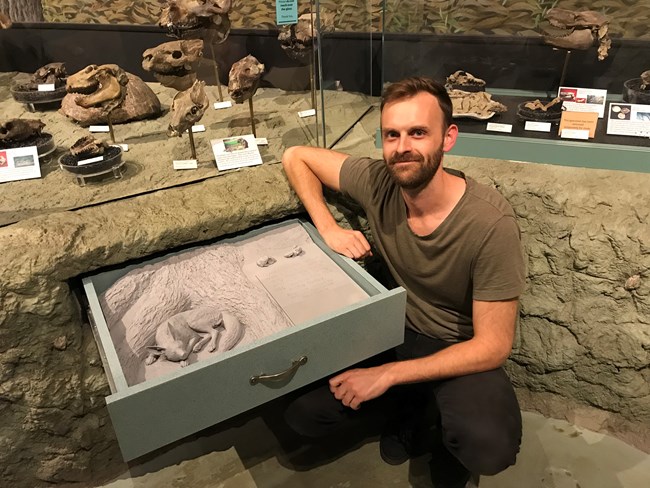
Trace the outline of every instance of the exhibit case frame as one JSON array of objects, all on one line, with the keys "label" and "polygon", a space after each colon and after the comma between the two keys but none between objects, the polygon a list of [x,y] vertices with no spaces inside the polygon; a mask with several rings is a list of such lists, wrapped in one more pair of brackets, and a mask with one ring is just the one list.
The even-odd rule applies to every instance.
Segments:
[{"label": "exhibit case frame", "polygon": [[[454,119],[461,131],[451,154],[520,161],[643,172],[650,172],[650,133],[639,136],[607,134],[607,120],[610,104],[625,103],[626,81],[638,77],[641,72],[650,68],[650,37],[647,30],[648,13],[638,6],[612,0],[598,7],[607,16],[611,43],[607,58],[598,60],[596,33],[592,47],[584,49],[561,49],[546,43],[544,36],[550,10],[554,7],[581,12],[587,10],[585,4],[568,0],[564,2],[425,2],[421,0],[399,1],[388,0],[385,4],[383,31],[382,71],[383,83],[389,83],[413,75],[429,76],[442,83],[459,69],[487,82],[484,90],[496,101],[505,104],[508,110],[481,121],[467,117]],[[595,137],[584,140],[563,138],[558,133],[558,121],[553,121],[546,132],[526,128],[525,121],[518,113],[519,105],[537,99],[548,102],[557,96],[560,86],[607,90],[605,116],[597,122]]]},{"label": "exhibit case frame", "polygon": [[197,250],[200,246],[104,271],[83,278],[83,286],[88,303],[88,313],[112,393],[105,399],[124,459],[128,461],[262,404],[397,345],[403,341],[406,292],[400,287],[388,290],[355,262],[332,251],[322,240],[312,225],[293,219],[247,232],[241,235],[220,239],[217,244],[234,244],[261,237],[266,233],[285,229],[297,225],[305,230],[313,242],[331,262],[366,293],[367,297],[344,306],[334,306],[331,311],[224,352],[219,352],[207,358],[151,379],[130,384],[126,377],[100,301],[102,294],[125,275],[175,256],[181,259]]}]

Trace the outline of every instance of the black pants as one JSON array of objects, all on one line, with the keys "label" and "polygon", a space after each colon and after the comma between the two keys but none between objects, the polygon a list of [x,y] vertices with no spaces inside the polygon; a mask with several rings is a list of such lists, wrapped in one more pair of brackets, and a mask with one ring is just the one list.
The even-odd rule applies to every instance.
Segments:
[{"label": "black pants", "polygon": [[[407,420],[418,414],[424,415],[431,400],[439,413],[439,427],[445,452],[453,463],[458,461],[469,471],[476,474],[493,475],[514,464],[521,440],[521,417],[518,403],[511,384],[503,369],[498,369],[444,380],[397,386],[378,399],[363,403],[357,412],[345,406],[331,394],[327,383],[322,384],[294,400],[285,412],[285,420],[293,430],[304,436],[315,438],[331,434],[367,411],[377,408],[394,408],[393,415],[399,415]],[[393,350],[391,355],[384,354],[358,365],[364,367],[392,360],[403,360],[428,356],[449,346],[446,342],[429,338],[407,329],[404,343]],[[431,439],[432,446],[436,443]]]}]

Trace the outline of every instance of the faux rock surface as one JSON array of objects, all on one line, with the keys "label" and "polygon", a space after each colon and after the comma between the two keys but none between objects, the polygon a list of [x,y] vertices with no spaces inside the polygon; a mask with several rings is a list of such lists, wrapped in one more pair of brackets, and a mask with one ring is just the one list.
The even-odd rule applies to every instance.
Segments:
[{"label": "faux rock surface", "polygon": [[[278,164],[266,165],[223,174],[207,180],[77,210],[53,212],[0,228],[1,268],[0,301],[0,478],[7,486],[50,486],[55,483],[97,484],[109,474],[124,469],[104,403],[109,388],[91,332],[74,296],[79,292],[79,276],[98,269],[235,232],[302,211]],[[580,169],[449,156],[445,163],[499,189],[513,205],[519,222],[528,259],[528,287],[521,300],[521,320],[516,344],[507,368],[518,390],[523,408],[565,417],[596,430],[608,431],[646,450],[650,449],[650,241],[649,210],[645,203],[650,175],[611,171]],[[363,220],[348,205],[337,215],[356,226]]]}]

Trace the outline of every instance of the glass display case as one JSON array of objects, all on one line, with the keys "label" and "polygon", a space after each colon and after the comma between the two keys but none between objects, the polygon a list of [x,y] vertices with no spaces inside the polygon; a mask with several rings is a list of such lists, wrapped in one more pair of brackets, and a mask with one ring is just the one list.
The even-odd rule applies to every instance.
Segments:
[{"label": "glass display case", "polygon": [[[278,164],[285,148],[296,145],[332,146],[368,111],[378,94],[372,91],[379,73],[376,58],[378,39],[371,36],[373,19],[378,18],[365,1],[342,5],[335,2],[295,1],[295,21],[279,25],[276,8],[281,2],[232,2],[228,16],[230,26],[221,18],[217,32],[213,32],[214,19],[208,18],[208,27],[184,30],[173,25],[185,25],[187,12],[170,14],[165,1],[111,2],[110,8],[85,0],[62,2],[38,0],[33,3],[41,7],[27,15],[28,9],[8,10],[14,25],[0,31],[0,108],[3,122],[13,119],[37,119],[45,124],[43,131],[52,135],[56,150],[40,160],[40,177],[4,184],[5,189],[16,184],[19,191],[7,191],[0,203],[0,226],[37,214],[64,209],[72,209],[219,176],[215,141],[254,133],[259,153],[255,163]],[[66,79],[93,77],[77,75],[92,66],[114,65],[145,83],[159,109],[124,123],[115,115],[129,104],[128,100],[112,112],[112,118],[81,119],[75,101],[88,93],[65,94]],[[170,136],[174,99],[190,85],[167,86],[169,66],[180,66],[193,70],[195,79],[203,82],[208,105],[191,135],[180,131],[180,137]],[[100,141],[123,147],[120,162],[103,168],[103,161],[76,168],[61,160],[78,140],[89,135]],[[63,63],[68,76],[56,86],[58,97],[48,99],[48,103],[16,97],[15,86],[27,84],[39,69],[51,63]],[[262,73],[253,95],[237,102],[229,85],[236,62],[252,55]],[[188,61],[183,49],[161,48],[171,42],[189,42],[197,39],[204,41],[198,59]],[[213,0],[215,8],[229,3]]]},{"label": "glass display case", "polygon": [[[647,2],[603,1],[596,4],[577,0],[553,1],[534,0],[518,1],[407,1],[387,0],[385,4],[383,50],[383,82],[392,82],[411,75],[427,75],[443,83],[460,70],[484,81],[485,85],[477,89],[490,95],[493,101],[503,104],[505,110],[478,112],[455,110],[456,121],[460,128],[460,136],[452,154],[545,163],[650,172],[650,129],[646,107],[632,106],[628,102],[644,103],[640,97],[629,96],[625,84],[650,68],[650,36],[647,26],[650,16]],[[568,88],[563,91],[564,110],[581,111],[598,98],[603,112],[595,125],[595,135],[591,137],[583,132],[559,135],[562,102],[554,115],[525,105],[539,100],[539,106],[547,104],[560,94],[559,86]],[[447,88],[472,91],[471,87],[453,86],[453,81]],[[582,45],[575,35],[588,39]]]}]

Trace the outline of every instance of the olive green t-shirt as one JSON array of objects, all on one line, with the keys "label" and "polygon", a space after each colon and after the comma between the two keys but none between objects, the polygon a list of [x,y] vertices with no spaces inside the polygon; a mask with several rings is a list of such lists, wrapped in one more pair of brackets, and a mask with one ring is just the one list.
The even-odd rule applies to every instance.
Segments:
[{"label": "olive green t-shirt", "polygon": [[343,164],[340,174],[340,186],[343,193],[358,202],[365,210],[376,245],[397,283],[407,290],[406,326],[431,337],[453,342],[467,340],[473,336],[472,313],[472,300],[495,301],[517,298],[523,290],[525,279],[525,267],[518,226],[511,206],[497,191],[479,183],[458,171],[445,168],[444,170],[466,180],[465,193],[446,219],[428,236],[418,236],[408,227],[406,206],[399,188],[388,173],[383,160],[349,157]]}]

